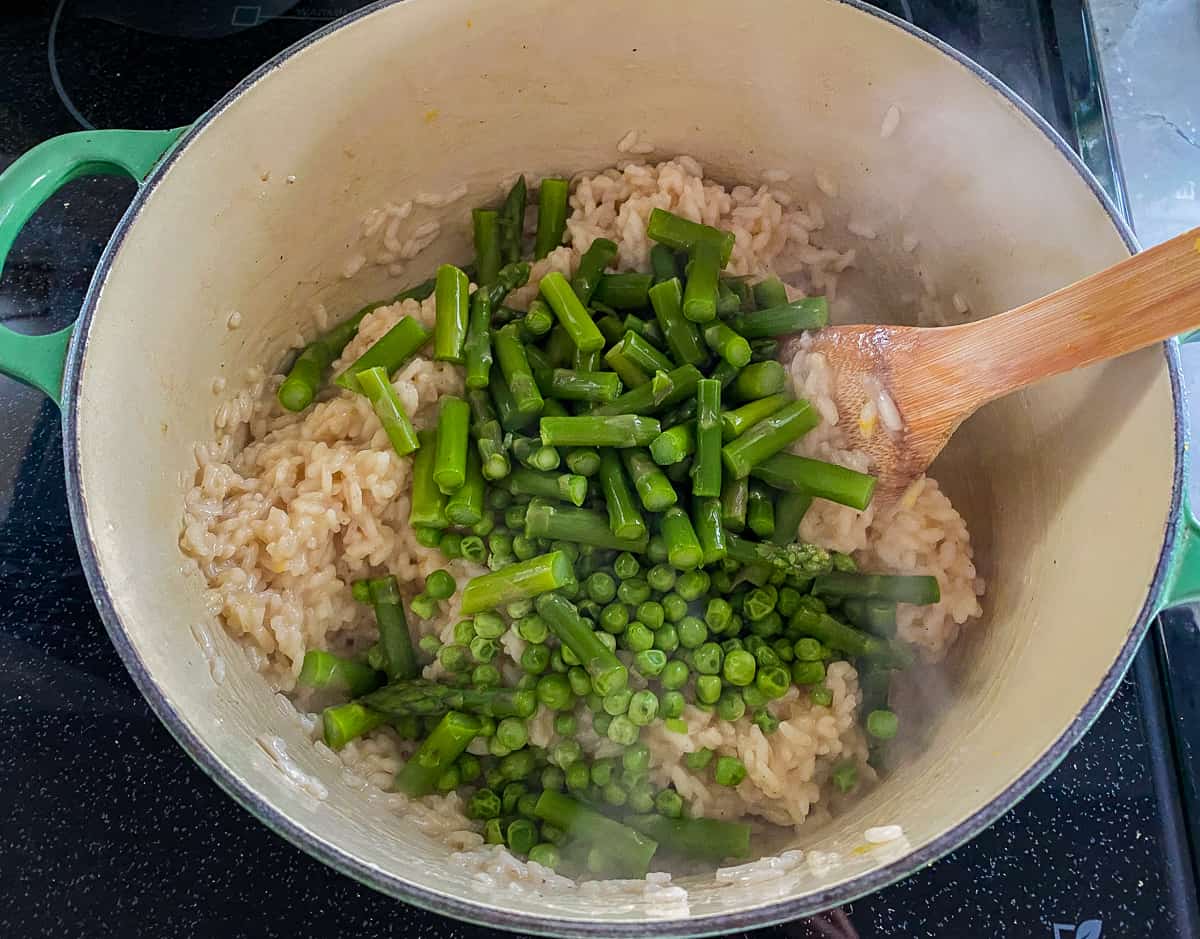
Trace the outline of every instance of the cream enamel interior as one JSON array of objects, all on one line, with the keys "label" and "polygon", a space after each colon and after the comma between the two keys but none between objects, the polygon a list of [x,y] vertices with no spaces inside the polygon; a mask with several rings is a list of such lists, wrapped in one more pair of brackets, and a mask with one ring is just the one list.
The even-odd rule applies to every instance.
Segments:
[{"label": "cream enamel interior", "polygon": [[[203,606],[200,575],[178,549],[182,497],[195,471],[191,445],[212,435],[215,375],[237,390],[251,365],[278,363],[286,336],[306,327],[313,298],[340,312],[421,279],[442,259],[467,260],[469,206],[495,198],[498,180],[519,169],[541,175],[604,167],[620,159],[614,145],[631,128],[656,145],[653,158],[688,152],[725,181],[755,181],[766,168],[792,169],[797,193],[814,194],[813,168],[826,169],[841,187],[840,200],[824,200],[837,245],[857,244],[859,273],[842,281],[866,309],[897,316],[915,290],[914,256],[947,296],[960,290],[981,314],[1004,310],[1122,258],[1128,251],[1096,197],[1048,139],[1005,99],[951,58],[880,19],[830,0],[796,2],[692,0],[683,19],[678,4],[625,0],[566,8],[548,0],[499,5],[451,0],[409,0],[359,19],[294,55],[229,104],[189,144],[150,196],[114,258],[85,344],[77,407],[81,483],[99,567],[129,642],[171,708],[225,768],[316,840],[403,884],[494,910],[562,921],[634,923],[656,915],[642,901],[600,902],[574,892],[548,897],[484,890],[446,860],[448,852],[339,781],[339,768],[323,763]],[[957,436],[937,473],[970,524],[988,589],[985,621],[970,629],[946,674],[954,704],[938,708],[920,752],[834,827],[806,836],[801,844],[841,856],[826,874],[805,873],[763,893],[688,880],[692,917],[743,912],[838,886],[940,836],[985,806],[1048,751],[1101,685],[1146,601],[1170,508],[1174,461],[1171,384],[1161,351],[1153,350],[1059,379],[986,409]],[[399,279],[373,269],[346,282],[339,275],[367,210],[467,181],[469,196],[439,213],[444,233]],[[297,790],[254,740],[265,732],[283,737],[296,764],[323,781],[330,795],[321,803]],[[229,668],[218,686],[188,626],[208,623]],[[902,824],[907,844],[857,853],[867,826]],[[845,235],[847,218],[866,219],[882,233],[876,242]],[[903,112],[897,133],[882,140],[880,122],[893,103]],[[906,231],[921,237],[915,256],[900,250]]]}]

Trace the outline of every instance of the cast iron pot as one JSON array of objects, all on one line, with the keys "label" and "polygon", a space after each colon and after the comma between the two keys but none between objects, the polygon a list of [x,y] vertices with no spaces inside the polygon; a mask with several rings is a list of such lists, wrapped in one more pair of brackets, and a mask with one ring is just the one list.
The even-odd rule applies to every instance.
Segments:
[{"label": "cast iron pot", "polygon": [[[379,4],[323,29],[264,65],[187,130],[103,131],[68,135],[39,145],[0,176],[0,259],[29,215],[67,179],[85,172],[125,171],[144,182],[100,260],[77,325],[48,337],[0,333],[0,367],[62,403],[68,494],[82,563],[111,639],[150,704],[187,752],[244,807],[310,854],[387,894],[446,914],[524,932],[613,936],[690,935],[751,928],[829,908],[903,877],[965,841],[1009,809],[1060,761],[1112,695],[1156,611],[1200,593],[1196,529],[1181,501],[1186,445],[1176,348],[1171,344],[1056,379],[987,408],[958,433],[936,472],[971,525],[988,591],[983,621],[968,629],[945,672],[952,700],[929,720],[913,757],[835,823],[805,833],[801,845],[837,855],[827,869],[807,868],[759,887],[717,885],[711,876],[686,878],[691,913],[667,911],[637,895],[601,899],[573,890],[549,893],[482,888],[443,846],[340,780],[340,769],[324,762],[202,602],[203,578],[178,549],[183,495],[195,480],[194,442],[212,438],[218,375],[236,392],[251,366],[279,364],[296,329],[312,330],[312,302],[345,312],[425,278],[440,260],[470,257],[468,207],[496,198],[499,180],[518,170],[546,176],[604,167],[623,157],[614,145],[633,129],[662,157],[689,152],[720,180],[757,182],[767,169],[792,171],[791,189],[809,197],[816,168],[838,181],[840,198],[822,198],[833,244],[858,246],[857,274],[842,277],[842,294],[879,318],[902,315],[919,291],[914,262],[943,299],[960,291],[979,315],[1002,311],[1119,260],[1137,248],[1130,232],[1089,174],[1054,132],[1000,83],[944,45],[881,12],[839,0],[647,2],[413,0]],[[441,219],[442,235],[398,277],[379,265],[342,277],[368,210],[467,183],[465,199],[420,217]],[[256,741],[264,733],[281,738],[299,770],[319,779],[329,794],[319,801],[299,788]],[[906,839],[887,848],[863,848],[865,828],[899,823]],[[191,627],[204,625],[227,668],[218,684]],[[881,234],[868,242],[846,233],[850,220],[868,220]],[[902,117],[892,135],[880,130],[893,105]],[[906,232],[921,239],[915,254],[902,250]]]}]

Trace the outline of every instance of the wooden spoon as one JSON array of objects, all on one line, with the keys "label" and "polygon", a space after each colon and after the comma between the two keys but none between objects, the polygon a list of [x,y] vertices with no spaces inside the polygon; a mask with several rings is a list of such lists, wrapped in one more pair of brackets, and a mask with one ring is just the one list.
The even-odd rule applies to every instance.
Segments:
[{"label": "wooden spoon", "polygon": [[[872,459],[872,473],[878,476],[876,500],[893,501],[929,466],[961,423],[984,404],[1045,378],[1131,352],[1200,326],[1200,231],[1199,227],[1046,296],[1009,311],[973,323],[935,328],[880,325],[839,326],[812,333],[810,350],[824,354],[835,374],[833,395],[848,447],[866,451]],[[889,432],[883,412],[874,423],[859,420],[869,400],[879,409],[880,389],[890,395],[903,427]]]}]

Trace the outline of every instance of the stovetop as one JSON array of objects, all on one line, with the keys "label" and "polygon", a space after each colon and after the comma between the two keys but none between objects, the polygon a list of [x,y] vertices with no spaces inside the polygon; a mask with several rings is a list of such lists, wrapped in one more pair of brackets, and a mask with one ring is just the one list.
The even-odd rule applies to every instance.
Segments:
[{"label": "stovetop", "polygon": [[[142,700],[105,637],[77,560],[65,500],[58,411],[36,393],[0,377],[0,724],[13,731],[0,751],[0,936],[361,936],[480,937],[501,935],[401,905],[333,872],[281,840],[226,797],[179,749]],[[1156,626],[1126,680],[1085,739],[1044,783],[986,833],[907,880],[820,917],[762,930],[763,939],[783,937],[1193,937],[1200,934],[1192,856],[1185,824],[1175,750],[1186,750],[1188,736],[1166,690],[1200,673],[1200,647],[1162,638],[1197,635],[1195,614],[1180,610]],[[329,20],[365,5],[358,2],[191,0],[15,0],[0,19],[0,168],[46,137],[86,127],[171,127],[190,121],[260,62]],[[1120,204],[1121,189],[1081,0],[878,0],[882,7],[929,30],[991,69],[1039,110],[1081,153]],[[67,324],[78,309],[98,255],[134,189],[129,181],[104,178],[77,180],[44,207],[22,234],[0,279],[0,320],[21,330],[42,331]]]}]

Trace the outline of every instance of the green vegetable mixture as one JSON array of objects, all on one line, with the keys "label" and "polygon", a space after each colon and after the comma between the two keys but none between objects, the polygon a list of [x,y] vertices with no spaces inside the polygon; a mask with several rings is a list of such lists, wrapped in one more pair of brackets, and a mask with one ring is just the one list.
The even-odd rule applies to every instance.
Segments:
[{"label": "green vegetable mixture", "polygon": [[[429,620],[457,593],[463,615],[449,644],[429,635],[414,646],[397,582],[387,574],[353,584],[354,599],[373,607],[380,639],[361,662],[311,650],[302,664],[301,684],[344,692],[347,701],[324,710],[324,740],[335,749],[383,724],[420,744],[395,778],[396,788],[412,796],[461,789],[469,816],[483,823],[484,837],[526,858],[576,876],[641,877],[662,857],[716,862],[750,855],[747,824],[692,817],[679,792],[653,784],[643,730],[659,722],[670,732],[687,733],[684,706],[711,710],[727,721],[748,717],[768,735],[779,725],[769,705],[797,685],[816,707],[833,703],[824,681],[828,661],[849,658],[862,675],[864,725],[875,747],[897,735],[898,717],[886,707],[889,674],[912,663],[910,648],[895,639],[897,603],[937,603],[936,578],[859,573],[852,558],[796,541],[800,521],[815,496],[864,510],[871,500],[875,479],[836,465],[790,455],[786,449],[820,422],[809,402],[790,398],[776,337],[827,325],[824,297],[791,301],[773,276],[753,285],[721,273],[734,245],[732,234],[655,209],[648,222],[653,273],[608,273],[618,247],[603,237],[592,242],[572,279],[550,272],[525,313],[504,306],[506,294],[528,282],[531,263],[561,244],[567,212],[567,181],[543,180],[534,245],[523,240],[526,186],[520,178],[500,208],[474,211],[476,291],[470,293],[471,271],[444,263],[434,278],[395,299],[436,297],[436,328],[403,318],[334,381],[369,399],[398,455],[413,457],[411,521],[419,543],[490,567],[491,572],[460,584],[445,570],[434,571],[409,606],[411,616]],[[432,341],[433,358],[464,366],[466,394],[442,399],[437,428],[416,433],[389,378]],[[283,408],[305,410],[373,304],[304,349],[277,392]],[[685,755],[686,768],[722,786],[738,786],[748,771],[737,757],[703,749]],[[496,664],[501,637],[511,626],[525,643],[519,681],[509,688]],[[620,756],[590,759],[576,739],[585,722],[620,748]],[[555,742],[547,749],[530,745],[528,723],[541,705],[554,713]],[[843,793],[858,786],[856,765],[838,764],[831,781]],[[436,682],[420,678],[422,666],[436,658],[447,676]],[[487,740],[486,757],[465,752],[476,738]]]}]

